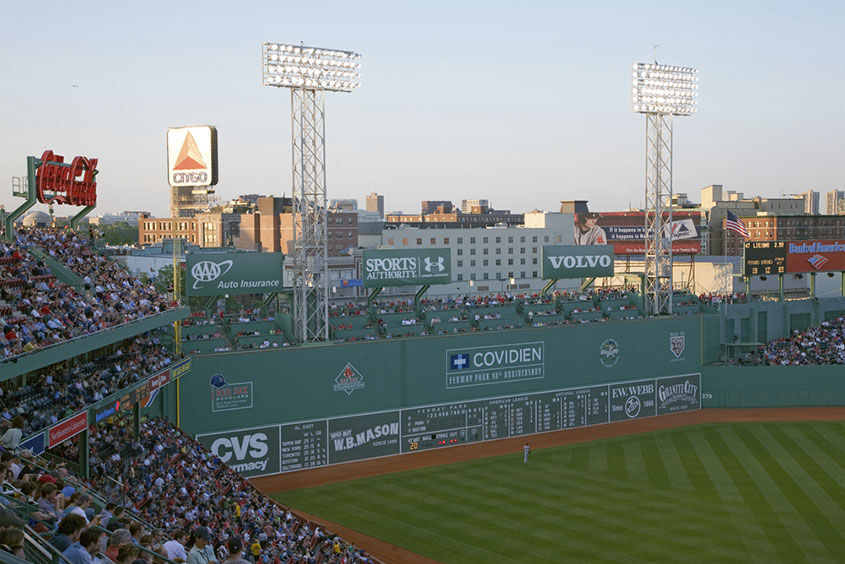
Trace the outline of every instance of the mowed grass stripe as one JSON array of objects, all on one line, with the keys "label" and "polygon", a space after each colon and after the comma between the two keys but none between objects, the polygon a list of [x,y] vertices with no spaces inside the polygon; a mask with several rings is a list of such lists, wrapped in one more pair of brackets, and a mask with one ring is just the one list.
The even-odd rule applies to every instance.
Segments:
[{"label": "mowed grass stripe", "polygon": [[[822,448],[830,445],[818,433],[814,426],[808,425],[799,430],[789,426],[782,431],[793,440],[793,444],[804,452],[806,456],[803,460],[805,465],[812,465],[818,467],[818,473],[824,472],[825,476],[823,480],[826,489],[840,509],[844,509],[845,497],[845,484],[843,480],[845,476],[845,468],[833,458],[831,453]],[[817,480],[823,479],[817,476]]]},{"label": "mowed grass stripe", "polygon": [[830,445],[829,449],[826,448],[825,450],[832,453],[840,453],[845,452],[845,437],[842,432],[842,428],[839,424],[820,424],[815,427],[816,430],[819,434]]},{"label": "mowed grass stripe", "polygon": [[641,448],[639,440],[622,441],[624,457],[623,463],[627,469],[628,478],[632,480],[646,482],[649,478],[647,468]]},{"label": "mowed grass stripe", "polygon": [[[720,496],[724,503],[729,504],[733,501],[743,499],[740,490],[708,442],[707,436],[713,432],[712,427],[703,429],[693,429],[688,434],[690,443],[695,451],[700,464],[707,473],[716,493]],[[777,551],[774,547],[771,539],[747,504],[741,504],[736,506],[739,511],[731,514],[734,527],[739,533],[740,538],[744,545],[749,559],[757,555],[761,555],[771,561],[777,561]]]},{"label": "mowed grass stripe", "polygon": [[[779,478],[778,482],[782,484],[790,479],[794,492],[792,496],[794,506],[819,540],[827,552],[833,546],[842,547],[842,537],[838,530],[845,521],[845,514],[816,480],[796,459],[781,441],[785,441],[787,445],[794,446],[793,442],[775,426],[762,425],[751,427],[750,430],[787,477],[785,481]],[[796,450],[796,454],[801,454],[800,450]]]},{"label": "mowed grass stripe", "polygon": [[[703,493],[712,492],[716,492],[717,488],[700,454],[693,443],[690,432],[679,433],[673,432],[667,432],[679,455],[683,464],[684,470],[689,479],[694,491]],[[706,432],[707,425],[696,427],[702,432]]]},{"label": "mowed grass stripe", "polygon": [[738,472],[746,472],[753,482],[743,489],[743,496],[751,496],[756,494],[780,521],[782,532],[795,542],[788,543],[786,537],[781,539],[781,557],[788,556],[789,561],[817,561],[821,558],[829,562],[830,554],[798,511],[790,498],[794,491],[788,485],[791,480],[754,436],[752,430],[756,425],[748,425],[737,429],[730,426],[719,427],[719,435],[727,449],[722,458],[731,458]]},{"label": "mowed grass stripe", "polygon": [[[550,519],[562,518],[568,527],[572,527],[572,517],[578,517],[589,522],[578,528],[586,538],[592,538],[594,555],[607,550],[608,540],[618,540],[624,556],[625,552],[653,561],[663,559],[673,553],[677,559],[686,559],[689,553],[712,552],[725,558],[732,557],[741,562],[744,555],[715,545],[700,536],[700,532],[684,512],[679,510],[676,501],[672,513],[681,514],[673,520],[666,511],[653,512],[635,507],[639,501],[649,501],[641,486],[627,485],[624,491],[602,486],[607,499],[601,499],[592,488],[583,493],[580,484],[586,477],[573,473],[574,483],[579,484],[570,489],[564,501],[555,498],[556,492],[541,492],[532,500],[528,510],[548,512]],[[496,489],[507,488],[510,482],[503,476],[498,475],[489,479],[496,484]],[[475,481],[462,484],[466,488],[476,487]],[[510,512],[519,512],[515,506]],[[598,525],[598,532],[591,524]]]},{"label": "mowed grass stripe", "polygon": [[589,463],[588,470],[593,473],[599,473],[603,474],[608,472],[608,460],[607,445],[603,443],[597,443],[589,451]]},{"label": "mowed grass stripe", "polygon": [[653,434],[654,445],[660,455],[660,460],[663,462],[666,473],[666,486],[684,492],[690,493],[694,491],[694,487],[687,473],[685,465],[676,447],[676,444],[671,434],[662,432]]}]

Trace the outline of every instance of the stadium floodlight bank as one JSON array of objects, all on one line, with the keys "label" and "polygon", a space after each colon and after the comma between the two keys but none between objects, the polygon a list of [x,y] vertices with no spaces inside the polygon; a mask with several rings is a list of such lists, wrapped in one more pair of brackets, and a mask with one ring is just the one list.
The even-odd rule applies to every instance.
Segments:
[{"label": "stadium floodlight bank", "polygon": [[680,116],[689,116],[697,111],[698,69],[688,67],[665,65],[654,63],[634,63],[632,70],[632,108],[634,112],[648,114],[668,114]]},{"label": "stadium floodlight bank", "polygon": [[309,89],[342,92],[351,92],[360,87],[360,54],[348,51],[264,42],[262,52],[264,85],[298,89]]}]

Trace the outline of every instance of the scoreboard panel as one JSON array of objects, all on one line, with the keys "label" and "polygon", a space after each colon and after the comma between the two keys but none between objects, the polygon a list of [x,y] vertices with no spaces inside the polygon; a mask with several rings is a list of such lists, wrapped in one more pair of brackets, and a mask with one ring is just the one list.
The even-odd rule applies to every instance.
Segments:
[{"label": "scoreboard panel", "polygon": [[670,412],[700,409],[700,374],[690,374],[477,400],[464,401],[281,425],[281,472],[286,472],[375,457],[414,452],[485,441],[588,426]]},{"label": "scoreboard panel", "polygon": [[786,264],[787,250],[784,241],[746,241],[744,244],[744,276],[771,275],[786,274]]}]

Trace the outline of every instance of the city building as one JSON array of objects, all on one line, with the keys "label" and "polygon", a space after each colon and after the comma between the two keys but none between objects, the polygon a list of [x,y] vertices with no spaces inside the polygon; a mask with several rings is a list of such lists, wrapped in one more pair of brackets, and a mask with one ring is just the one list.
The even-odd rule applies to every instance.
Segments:
[{"label": "city building", "polygon": [[820,214],[820,195],[818,191],[809,190],[799,195],[799,197],[803,198],[805,208],[803,213],[810,215],[816,215]]},{"label": "city building", "polygon": [[178,217],[175,224],[175,234],[173,218],[141,218],[138,223],[139,235],[139,243],[146,246],[176,237],[203,248],[214,247],[222,247],[230,245],[239,234],[240,220],[240,214],[220,212],[198,212],[192,217]]},{"label": "city building", "polygon": [[384,196],[373,192],[366,196],[366,210],[372,212],[377,212],[380,218],[384,218]]},{"label": "city building", "polygon": [[89,218],[89,224],[101,226],[119,223],[125,223],[128,225],[138,227],[139,218],[148,218],[151,214],[145,211],[125,211],[120,213],[108,213],[100,214],[97,216]]},{"label": "city building", "polygon": [[[428,291],[428,295],[447,294],[487,293],[504,291],[519,292],[539,291],[545,283],[540,277],[541,263],[541,250],[544,245],[571,244],[574,238],[574,215],[567,213],[534,211],[524,214],[524,223],[520,225],[485,226],[474,228],[447,226],[437,228],[386,223],[382,238],[382,248],[406,249],[427,248],[450,248],[452,256],[452,269],[454,281],[451,285],[434,286]],[[409,292],[408,288],[397,287],[386,289],[386,293],[400,294]],[[576,284],[581,281],[558,282],[560,288],[566,283]]]},{"label": "city building", "polygon": [[357,199],[331,199],[329,205],[329,209],[344,211],[356,211],[358,208],[358,203]]},{"label": "city building", "polygon": [[845,191],[833,189],[825,193],[825,200],[826,206],[825,213],[828,215],[836,215],[845,214]]},{"label": "city building", "polygon": [[[751,241],[823,240],[845,239],[845,215],[817,215],[783,216],[753,215],[755,216],[739,216],[749,233]],[[744,239],[738,234],[733,232],[727,232],[726,255],[742,255]]]},{"label": "city building", "polygon": [[453,205],[451,201],[435,200],[426,200],[421,202],[421,214],[444,213],[451,213],[453,210]]}]

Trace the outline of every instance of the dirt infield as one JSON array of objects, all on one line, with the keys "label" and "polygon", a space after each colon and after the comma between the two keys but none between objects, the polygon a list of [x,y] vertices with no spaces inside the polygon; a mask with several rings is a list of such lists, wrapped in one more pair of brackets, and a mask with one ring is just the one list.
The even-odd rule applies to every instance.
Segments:
[{"label": "dirt infield", "polygon": [[[253,479],[251,483],[266,494],[355,479],[459,462],[511,453],[520,455],[527,436],[511,438],[349,463]],[[724,422],[809,421],[826,421],[845,420],[845,407],[829,407],[815,408],[710,409],[613,423],[529,436],[533,450],[705,423]],[[374,556],[384,562],[430,563],[434,561],[391,544],[310,515],[300,513],[304,518],[320,524],[349,541],[367,550]]]}]

